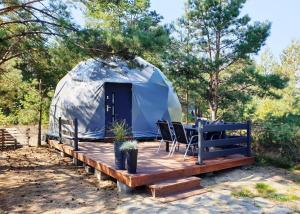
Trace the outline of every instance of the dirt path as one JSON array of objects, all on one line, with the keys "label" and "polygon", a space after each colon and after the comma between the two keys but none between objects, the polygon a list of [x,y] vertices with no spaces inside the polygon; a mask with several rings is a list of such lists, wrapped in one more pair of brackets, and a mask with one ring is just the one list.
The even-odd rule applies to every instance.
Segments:
[{"label": "dirt path", "polygon": [[182,200],[164,204],[153,199],[141,192],[134,195],[121,195],[117,193],[116,184],[112,181],[103,181],[99,182],[93,175],[87,175],[83,169],[73,166],[69,158],[61,158],[58,152],[48,148],[42,148],[24,147],[14,151],[0,151],[0,213],[144,213],[181,213],[294,213],[300,213],[300,200],[296,199],[285,201],[278,201],[258,196],[254,196],[250,198],[238,197],[233,196],[232,192],[242,190],[246,187],[249,190],[255,192],[255,185],[259,182],[263,182],[275,188],[278,193],[287,195],[300,196],[300,171],[291,171],[269,167],[258,167],[254,166],[241,169],[229,170],[204,176],[201,183],[210,190],[208,193]]},{"label": "dirt path", "polygon": [[46,148],[29,148],[24,147],[15,151],[9,151],[1,152],[0,159],[0,212],[9,213],[39,213],[43,212],[48,213],[91,213],[96,212],[107,213],[111,213],[116,209],[119,199],[114,182],[108,181],[99,183],[95,177],[85,173],[83,169],[72,166],[69,158],[61,158],[56,151]]}]

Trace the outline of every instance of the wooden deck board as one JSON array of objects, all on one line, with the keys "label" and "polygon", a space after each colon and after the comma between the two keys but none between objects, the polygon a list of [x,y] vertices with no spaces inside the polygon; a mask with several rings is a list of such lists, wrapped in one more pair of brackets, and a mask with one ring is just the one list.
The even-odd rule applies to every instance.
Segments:
[{"label": "wooden deck board", "polygon": [[50,140],[49,144],[55,148],[66,153],[91,166],[126,184],[131,187],[153,184],[153,183],[169,179],[179,178],[191,176],[235,167],[252,164],[254,161],[254,157],[247,157],[240,155],[235,155],[224,158],[220,158],[212,160],[208,160],[204,161],[204,165],[196,165],[196,157],[189,157],[183,160],[183,153],[184,147],[183,145],[180,153],[176,152],[173,157],[168,157],[168,154],[162,148],[158,154],[156,151],[158,144],[157,142],[147,142],[139,143],[138,163],[137,174],[128,174],[126,170],[116,170],[114,167],[114,158],[113,143],[85,142],[80,142],[79,145],[80,150],[75,152],[71,146],[60,144],[56,141]]}]

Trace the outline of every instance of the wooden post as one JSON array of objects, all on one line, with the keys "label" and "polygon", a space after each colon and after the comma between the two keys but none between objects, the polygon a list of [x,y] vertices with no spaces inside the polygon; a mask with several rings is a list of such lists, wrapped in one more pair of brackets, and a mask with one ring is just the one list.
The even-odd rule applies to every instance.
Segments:
[{"label": "wooden post", "polygon": [[251,120],[248,120],[247,123],[247,151],[248,149],[247,153],[247,157],[248,155],[250,158],[251,154]]},{"label": "wooden post", "polygon": [[74,151],[78,151],[79,150],[78,147],[78,140],[79,142],[78,137],[78,121],[76,117],[73,122],[74,126]]},{"label": "wooden post", "polygon": [[26,131],[27,144],[29,147],[30,141],[30,128],[27,128]]},{"label": "wooden post", "polygon": [[4,133],[4,129],[1,129],[1,137],[2,151],[4,148],[4,143],[5,139],[4,136],[5,138]]},{"label": "wooden post", "polygon": [[41,146],[41,134],[42,118],[42,82],[40,78],[39,85],[39,93],[40,97],[39,110],[39,116],[38,131],[38,140],[37,145],[38,147]]},{"label": "wooden post", "polygon": [[59,137],[59,143],[62,144],[62,124],[61,117],[59,117],[59,133],[58,131]]},{"label": "wooden post", "polygon": [[202,140],[203,136],[203,125],[200,120],[198,123],[198,160],[196,164],[198,165],[202,165],[203,164],[202,155],[202,144],[203,138]]}]

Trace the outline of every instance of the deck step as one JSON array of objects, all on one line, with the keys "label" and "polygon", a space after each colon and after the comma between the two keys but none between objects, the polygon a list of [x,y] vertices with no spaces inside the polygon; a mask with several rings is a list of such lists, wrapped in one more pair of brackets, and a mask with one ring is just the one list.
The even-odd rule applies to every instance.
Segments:
[{"label": "deck step", "polygon": [[203,194],[208,192],[210,190],[206,189],[201,189],[197,188],[199,189],[184,191],[186,192],[182,192],[175,194],[164,197],[159,197],[156,199],[163,203],[166,203],[175,201],[180,200],[197,195]]},{"label": "deck step", "polygon": [[175,179],[163,181],[152,185],[148,185],[148,189],[154,198],[159,197],[165,197],[173,195],[180,193],[182,193],[193,190],[199,190],[200,188],[200,181],[201,179],[197,177],[189,177],[187,178]]}]

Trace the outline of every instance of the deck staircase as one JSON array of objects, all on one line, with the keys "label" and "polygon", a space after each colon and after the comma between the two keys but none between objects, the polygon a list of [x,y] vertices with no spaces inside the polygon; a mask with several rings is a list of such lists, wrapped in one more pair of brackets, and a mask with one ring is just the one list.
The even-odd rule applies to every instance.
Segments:
[{"label": "deck staircase", "polygon": [[169,202],[182,199],[189,197],[207,192],[207,190],[203,189],[201,189],[200,183],[201,179],[197,177],[186,177],[188,178],[184,178],[168,180],[154,184],[147,186],[148,191],[151,193],[153,197],[158,199],[162,202]]},{"label": "deck staircase", "polygon": [[0,149],[11,148],[12,146],[15,150],[19,145],[20,147],[20,144],[17,139],[17,136],[20,134],[17,129],[13,128],[1,128],[0,131]]}]

